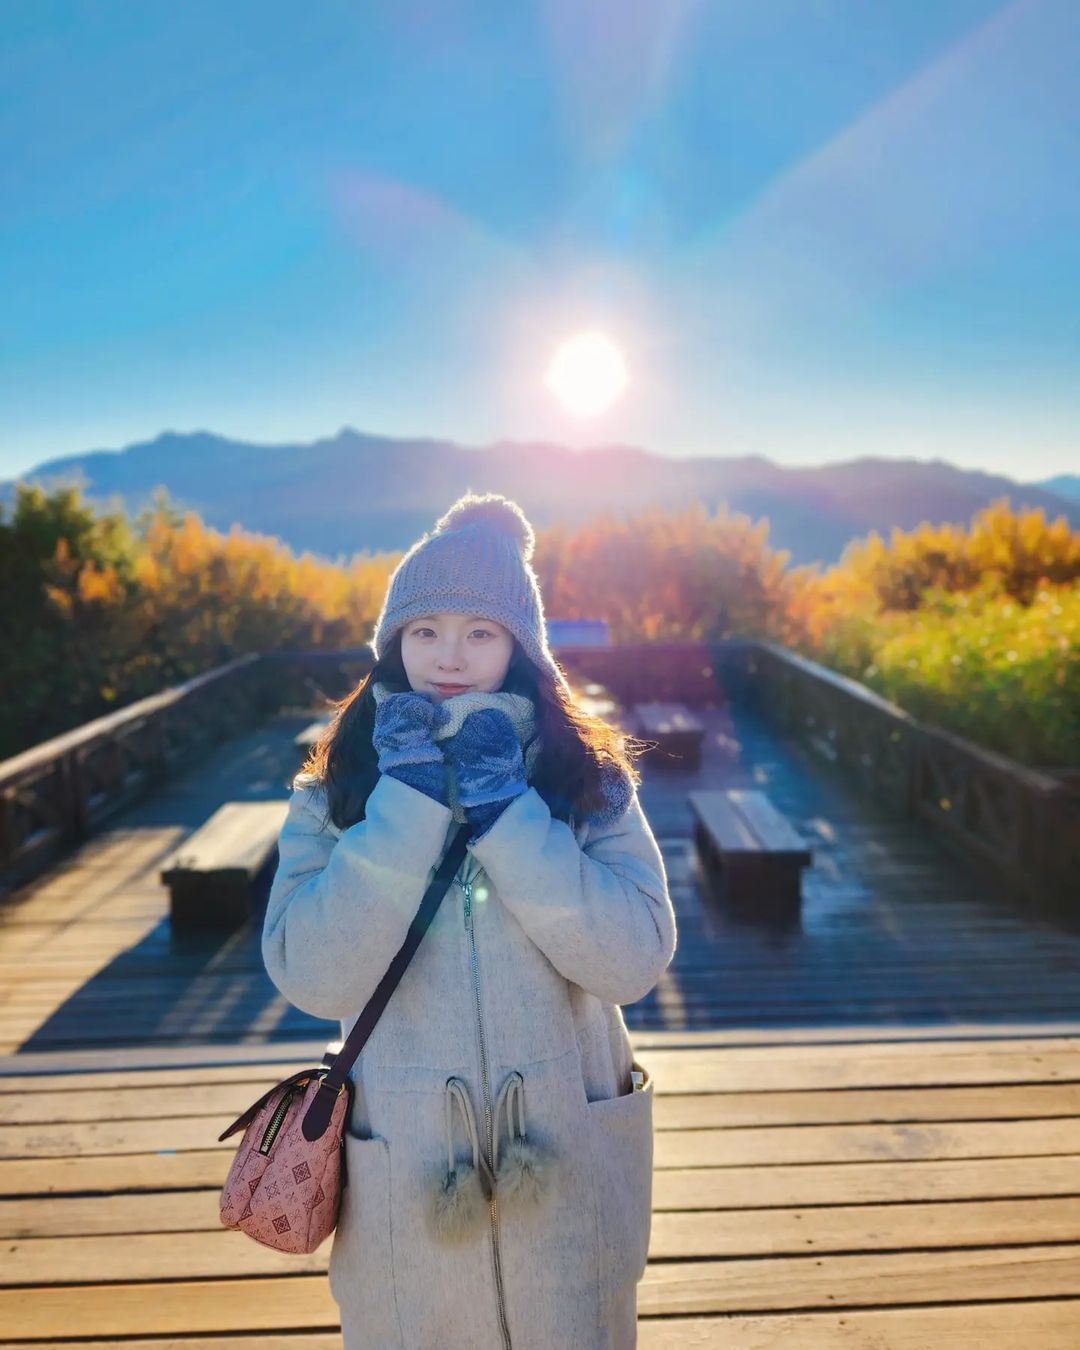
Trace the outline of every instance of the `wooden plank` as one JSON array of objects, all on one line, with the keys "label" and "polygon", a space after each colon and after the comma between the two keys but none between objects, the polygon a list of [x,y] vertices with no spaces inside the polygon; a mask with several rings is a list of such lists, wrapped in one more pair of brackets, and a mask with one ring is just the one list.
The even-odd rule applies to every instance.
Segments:
[{"label": "wooden plank", "polygon": [[[1043,1300],[877,1310],[856,1309],[823,1313],[639,1318],[638,1343],[640,1350],[768,1350],[917,1350],[947,1346],[949,1350],[1012,1350],[1020,1344],[1041,1350],[1076,1350],[1075,1333],[1080,1307],[1075,1300]],[[236,1337],[195,1335],[180,1338],[124,1339],[124,1350],[238,1350]],[[259,1350],[341,1350],[340,1332],[259,1335]],[[93,1350],[116,1343],[96,1340],[49,1340],[50,1350]],[[42,1341],[4,1341],[11,1350],[41,1350]]]},{"label": "wooden plank", "polygon": [[[224,982],[216,1000],[202,1004],[205,1011],[188,1023],[183,1012],[193,1001],[179,995],[173,1008],[165,1000],[158,1008],[138,1007],[135,995],[126,1011],[119,1001],[100,1012],[93,1001],[74,994],[56,1006],[0,1006],[0,1044],[12,1053],[31,1041],[58,1056],[94,1045],[106,1048],[125,1036],[130,1045],[187,1044],[191,1029],[233,1044],[241,1036],[250,1044],[307,1033],[315,1022],[280,999],[269,1003],[255,992],[232,999]],[[870,1016],[892,1015],[899,1025],[915,1025],[926,1009],[926,988],[896,986],[882,981],[877,987],[821,988],[793,980],[790,990],[770,984],[757,991],[733,990],[707,992],[664,984],[633,1008],[626,1020],[634,1031],[665,1027],[675,1020],[689,1027],[735,1027],[753,1021],[762,1026],[785,1025],[812,1015],[822,1024],[845,1025]],[[1000,1015],[1004,988],[993,993],[968,990],[940,995],[940,1008],[993,1020]],[[1072,995],[1065,980],[1060,985],[1052,984],[1026,1002],[1030,1012],[1042,1008],[1051,1017],[1070,1005]],[[337,1026],[326,1023],[328,1037]],[[227,1012],[215,1008],[230,1003]]]},{"label": "wooden plank", "polygon": [[[327,1332],[339,1328],[338,1312],[324,1274],[312,1274],[260,1279],[256,1285],[249,1279],[119,1283],[102,1286],[58,1285],[37,1289],[0,1289],[0,1323],[7,1338],[70,1338],[91,1329],[99,1338],[234,1332],[278,1331],[282,1327],[300,1327]],[[238,1234],[236,1241],[251,1241]]]},{"label": "wooden plank", "polygon": [[1059,1117],[1080,1118],[1080,1084],[1013,1084],[1002,1086],[860,1089],[840,1091],[794,1091],[679,1094],[666,1092],[657,1081],[654,1093],[654,1126],[657,1131],[719,1127],[755,1128],[873,1121],[879,1124],[908,1122],[921,1123]]},{"label": "wooden plank", "polygon": [[[1000,1198],[1004,1190],[1000,1175],[988,1169],[984,1159],[971,1160],[874,1163],[868,1162],[812,1165],[657,1169],[653,1180],[655,1209],[756,1208],[774,1204],[833,1204],[839,1195],[852,1202]],[[0,1161],[0,1194],[10,1198],[80,1194],[107,1196],[123,1189],[130,1193],[203,1187],[220,1191],[227,1170],[220,1150],[194,1150],[171,1154],[109,1155],[73,1158]],[[1051,1155],[1009,1159],[1007,1192],[1010,1197],[1076,1194],[1080,1155]]]},{"label": "wooden plank", "polygon": [[797,1026],[778,1029],[745,1027],[734,1030],[721,1028],[700,1030],[669,1028],[631,1033],[635,1050],[660,1050],[757,1048],[843,1046],[846,1054],[855,1045],[907,1047],[923,1053],[936,1052],[936,1044],[944,1041],[997,1047],[1008,1041],[1039,1047],[1056,1040],[1060,1048],[1080,1036],[1080,1022],[1071,1018],[1056,1021],[1029,1023],[1004,1023],[996,1027],[981,1022],[922,1027],[902,1027],[874,1024],[838,1028]]},{"label": "wooden plank", "polygon": [[[962,1307],[863,1309],[803,1314],[770,1314],[763,1316],[702,1316],[695,1318],[640,1318],[638,1342],[641,1350],[764,1350],[923,1350],[946,1345],[951,1350],[1010,1350],[1021,1343],[1042,1350],[1076,1350],[1076,1327],[1080,1306],[1071,1298],[1013,1303],[966,1304]],[[194,1336],[125,1340],[123,1350],[237,1350],[242,1343],[234,1336]],[[342,1350],[342,1336],[300,1331],[292,1335],[271,1335],[259,1334],[259,1350]],[[104,1341],[49,1341],[50,1350],[74,1350],[105,1345]],[[11,1350],[42,1350],[42,1341],[3,1342]]]},{"label": "wooden plank", "polygon": [[[1003,1086],[861,1089],[838,1092],[795,1091],[677,1094],[655,1084],[654,1129],[658,1130],[815,1124],[874,1121],[878,1123],[1071,1117],[1080,1117],[1080,1083],[1012,1084]],[[0,1099],[0,1117],[5,1125],[44,1125],[82,1121],[126,1121],[164,1116],[233,1120],[264,1090],[284,1076],[284,1071],[253,1083],[195,1084],[154,1088],[152,1092],[132,1087],[11,1093]]]},{"label": "wooden plank", "polygon": [[[1080,1082],[1080,1040],[1069,1036],[972,1038],[932,1037],[933,1054],[928,1054],[925,1042],[914,1032],[912,1040],[850,1040],[841,1034],[831,1041],[727,1043],[722,1054],[693,1056],[663,1040],[657,1048],[650,1048],[636,1035],[633,1042],[656,1079],[656,1093],[756,1091],[785,1089],[926,1086],[952,1087],[961,1083]],[[266,1061],[140,1069],[137,1076],[114,1067],[97,1073],[33,1074],[38,1088],[47,1089],[182,1086],[191,1083],[260,1082],[280,1071],[279,1078],[308,1062],[319,1063],[329,1039],[288,1046],[259,1047],[253,1053],[270,1056]],[[0,1094],[27,1090],[9,1068],[0,1082]],[[234,1046],[222,1050],[231,1060],[237,1053]],[[179,1047],[177,1058],[194,1052]],[[15,1055],[5,1062],[17,1065],[21,1057]]]},{"label": "wooden plank", "polygon": [[[1073,1197],[967,1203],[869,1206],[839,1205],[815,1209],[773,1208],[761,1211],[748,1231],[744,1212],[657,1213],[652,1220],[649,1253],[650,1261],[774,1256],[980,1246],[991,1231],[998,1247],[1080,1242],[1080,1206]],[[65,1273],[65,1283],[153,1280],[167,1270],[171,1278],[234,1278],[242,1276],[326,1272],[333,1238],[327,1238],[314,1253],[293,1256],[244,1240],[219,1225],[216,1194],[202,1196],[203,1205],[191,1230],[158,1231],[141,1229],[116,1234],[21,1236],[6,1241],[0,1286],[54,1284],[58,1269]],[[96,1202],[83,1199],[86,1211]]]},{"label": "wooden plank", "polygon": [[718,1210],[747,1211],[783,1206],[831,1206],[840,1203],[860,1205],[1035,1198],[1043,1196],[1076,1196],[1078,1155],[1010,1158],[1006,1176],[982,1160],[900,1162],[778,1165],[697,1169],[657,1169],[654,1178],[654,1212],[666,1210]]},{"label": "wooden plank", "polygon": [[[790,1308],[829,1311],[841,1299],[846,1308],[915,1304],[1018,1299],[1077,1299],[1080,1294],[1080,1247],[1069,1245],[956,1251],[928,1250],[915,1252],[649,1264],[638,1290],[639,1316],[716,1312],[784,1311]],[[289,1277],[260,1279],[255,1299],[250,1280],[173,1280],[163,1283],[118,1283],[105,1286],[69,1285],[0,1290],[0,1322],[8,1337],[69,1337],[91,1326],[99,1337],[263,1330],[297,1325],[320,1331],[337,1325],[336,1310],[324,1275],[296,1275]]]},{"label": "wooden plank", "polygon": [[9,1197],[67,1194],[78,1192],[108,1196],[115,1191],[155,1191],[182,1188],[223,1186],[227,1172],[226,1160],[219,1148],[161,1154],[147,1154],[123,1156],[77,1157],[0,1161],[0,1196]]},{"label": "wooden plank", "polygon": [[[980,956],[986,964],[988,983],[997,970],[1008,970],[1014,960],[1042,963],[1052,971],[1059,962],[1064,970],[1080,956],[1080,942],[1041,942],[1012,933],[983,933],[973,924],[952,942],[944,929],[935,941],[933,917],[912,912],[900,920],[866,904],[867,930],[853,935],[840,926],[790,934],[784,947],[767,949],[758,934],[732,930],[727,937],[736,947],[708,947],[704,941],[716,927],[715,917],[683,913],[683,928],[688,944],[673,974],[696,969],[755,966],[776,970],[778,962],[807,961],[817,969],[859,971],[863,966],[917,971],[922,961],[944,965],[954,959],[970,962]],[[80,947],[78,933],[45,925],[10,926],[1,932],[0,977],[5,985],[11,979],[67,978],[81,970],[88,976],[108,966],[111,978],[156,978],[202,972],[212,957],[215,971],[262,970],[254,929],[235,934],[233,947],[224,954],[170,950],[164,901],[157,920],[87,922]],[[887,920],[896,927],[884,936],[881,926]],[[896,945],[901,939],[905,948],[901,961]],[[1013,1017],[1025,1021],[1022,1004]]]},{"label": "wooden plank", "polygon": [[[117,1056],[116,1049],[31,1052],[0,1056],[0,1092],[25,1092],[38,1087],[49,1091],[58,1085],[48,1080],[55,1075],[64,1087],[121,1087],[126,1076],[129,1088],[136,1084],[154,1087],[169,1083],[188,1083],[192,1068],[212,1076],[207,1081],[228,1081],[229,1073],[236,1071],[236,1082],[245,1073],[258,1075],[262,1065],[304,1064],[314,1056],[318,1065],[328,1042],[327,1035],[245,1045],[190,1042],[185,1045],[137,1046]],[[157,1080],[147,1077],[148,1073],[161,1073]]]},{"label": "wooden plank", "polygon": [[[229,1336],[199,1336],[139,1338],[124,1338],[123,1350],[238,1350],[242,1343],[237,1337]],[[292,1334],[268,1336],[264,1333],[259,1335],[258,1344],[259,1350],[342,1350],[341,1333],[297,1332]],[[116,1342],[112,1340],[106,1341],[95,1339],[32,1341],[0,1341],[9,1350],[43,1350],[44,1345],[50,1350],[101,1350],[102,1346],[115,1350]]]},{"label": "wooden plank", "polygon": [[669,1092],[717,1092],[757,1090],[921,1086],[927,1087],[985,1083],[1074,1081],[1080,1080],[1080,1045],[1056,1050],[1033,1046],[1028,1049],[1000,1048],[991,1055],[973,1048],[968,1051],[939,1048],[930,1056],[921,1046],[917,1055],[905,1054],[902,1046],[850,1046],[843,1055],[825,1055],[815,1047],[786,1047],[770,1056],[752,1048],[733,1048],[710,1058],[688,1056],[681,1061],[670,1058],[679,1052],[654,1051],[642,1058],[659,1082],[662,1077]]},{"label": "wooden plank", "polygon": [[981,1246],[992,1232],[995,1247],[1080,1242],[1080,1209],[1074,1196],[1051,1198],[934,1204],[836,1205],[811,1208],[773,1207],[756,1212],[753,1224],[748,1226],[745,1211],[660,1212],[653,1215],[649,1252],[650,1260],[787,1255]]},{"label": "wooden plank", "polygon": [[[867,1215],[867,1230],[857,1246],[863,1246],[880,1226],[868,1227],[874,1206],[884,1206],[883,1224],[903,1205],[916,1206],[928,1217],[936,1205],[946,1211],[949,1201],[963,1201],[964,1210],[1015,1220],[1014,1210],[996,1211],[986,1206],[1021,1206],[1030,1200],[1038,1210],[1025,1212],[1032,1222],[1056,1223],[1055,1197],[1061,1196],[1065,1212],[1075,1220],[1080,1208],[1076,1203],[1076,1158],[1005,1158],[991,1173],[977,1162],[939,1162],[914,1169],[895,1162],[749,1168],[666,1169],[656,1173],[653,1189],[653,1221],[666,1212],[705,1214],[710,1219],[741,1215],[745,1225],[745,1210],[763,1210],[778,1215],[811,1206],[814,1229],[831,1224],[840,1194],[854,1215]],[[106,1205],[95,1195],[60,1195],[0,1201],[0,1238],[79,1237],[96,1233],[165,1233],[216,1227],[221,1175],[219,1169],[214,1186],[194,1191],[144,1191],[110,1195]],[[1010,1227],[983,1227],[983,1238],[1002,1243]]]},{"label": "wooden plank", "polygon": [[169,1279],[210,1279],[273,1275],[293,1276],[327,1272],[332,1236],[311,1254],[278,1252],[219,1225],[216,1196],[205,1196],[206,1213],[197,1232],[140,1232],[135,1241],[132,1234],[13,1239],[5,1242],[5,1261],[0,1276],[0,1287],[14,1285],[30,1286],[55,1284],[58,1270],[64,1272],[64,1284],[99,1284],[116,1281],[156,1281],[168,1271]]},{"label": "wooden plank", "polygon": [[[625,1019],[634,1033],[666,1028],[676,1019],[689,1029],[740,1029],[751,1019],[760,1027],[786,1029],[806,1016],[813,1016],[819,1025],[846,1028],[871,1016],[892,1017],[898,1027],[919,1030],[926,1003],[917,1004],[913,998],[885,991],[880,999],[846,1001],[840,997],[817,999],[812,1007],[778,998],[725,1004],[673,997],[643,1001]],[[75,1008],[53,1017],[37,1017],[8,1025],[9,1039],[0,1039],[0,1053],[14,1055],[27,1043],[49,1046],[49,1052],[58,1058],[94,1046],[111,1051],[131,1024],[118,1020],[101,1029],[90,1028],[86,1037]],[[234,1019],[217,1020],[211,1012],[193,1027],[202,1037],[216,1036],[221,1043],[263,1045],[273,1037],[289,1038],[304,1035],[315,1022],[298,1011],[280,1012],[276,1008],[264,1008],[253,1021],[241,1023]],[[157,1030],[152,1022],[133,1027],[127,1041],[135,1048],[165,1045],[184,1047],[189,1037],[181,1028],[182,1013],[171,1019],[177,1029]],[[956,1004],[968,1018],[983,1015],[993,1021],[998,1010],[989,1000],[957,999]],[[1062,999],[1054,994],[1042,1005],[1050,1018],[1063,1012]],[[941,1013],[947,1015],[951,1001],[942,996]],[[327,1037],[335,1033],[338,1025],[326,1024]]]},{"label": "wooden plank", "polygon": [[[199,1336],[139,1338],[124,1338],[123,1350],[237,1350],[242,1343],[234,1336]],[[341,1333],[297,1332],[272,1336],[259,1334],[258,1344],[259,1350],[342,1350]],[[9,1350],[42,1350],[46,1344],[50,1350],[96,1350],[108,1346],[110,1350],[115,1350],[115,1341],[105,1341],[94,1339],[34,1341],[0,1341]]]},{"label": "wooden plank", "polygon": [[[213,1064],[195,1063],[187,1066],[181,1061],[188,1047],[165,1047],[175,1050],[174,1060],[181,1060],[175,1067],[147,1068],[132,1072],[115,1067],[116,1051],[103,1052],[114,1062],[113,1066],[82,1072],[77,1069],[69,1073],[48,1073],[45,1069],[20,1075],[10,1072],[0,1079],[0,1119],[4,1112],[3,1095],[55,1090],[64,1092],[121,1088],[135,1088],[140,1091],[160,1087],[182,1087],[199,1084],[255,1084],[279,1080],[303,1065],[320,1063],[328,1041],[325,1037],[321,1042],[303,1044],[300,1053],[294,1054],[288,1048],[260,1046],[248,1047],[222,1046],[231,1061],[238,1049],[250,1048],[260,1054],[247,1062]],[[153,1060],[161,1059],[162,1050],[155,1047]]]},{"label": "wooden plank", "polygon": [[[1000,1045],[1010,1041],[1029,1046],[1046,1046],[1080,1037],[1080,1022],[1068,1018],[1036,1023],[1006,1023],[996,1026],[979,1023],[918,1027],[865,1024],[837,1026],[738,1027],[632,1029],[634,1045],[642,1049],[738,1049],[799,1046],[908,1046],[920,1053],[944,1040],[969,1045]],[[0,1056],[0,1093],[25,1091],[24,1078],[53,1076],[64,1087],[104,1087],[125,1085],[121,1065],[145,1074],[159,1069],[167,1075],[172,1064],[174,1078],[142,1079],[148,1086],[189,1081],[182,1071],[188,1067],[200,1067],[199,1082],[214,1080],[203,1075],[208,1066],[264,1063],[283,1066],[281,1076],[314,1056],[317,1063],[328,1041],[326,1037],[250,1044],[188,1043],[181,1045],[125,1048],[122,1054],[112,1048],[20,1053]],[[111,1081],[101,1075],[117,1073]]]},{"label": "wooden plank", "polygon": [[217,1208],[220,1186],[200,1190],[115,1193],[104,1203],[98,1195],[64,1195],[0,1200],[0,1239],[38,1237],[89,1236],[101,1234],[146,1234],[219,1229],[220,1223]]},{"label": "wooden plank", "polygon": [[969,1300],[1080,1297],[1080,1246],[1072,1245],[950,1251],[935,1249],[862,1255],[662,1263],[649,1267],[639,1287],[638,1309],[641,1316],[727,1311],[779,1311],[792,1308],[825,1310],[841,1302],[845,1307],[962,1302]]},{"label": "wooden plank", "polygon": [[[183,1011],[194,1004],[196,996],[178,992],[174,998],[161,998],[155,1007],[137,1007],[140,990],[132,990],[126,1000],[100,1001],[77,991],[55,1002],[17,1002],[0,1005],[0,1036],[11,1042],[35,1032],[34,1044],[54,1047],[48,1052],[59,1056],[94,1044],[115,1045],[118,1029],[130,1028],[129,1044],[134,1047],[156,1036],[165,1044],[188,1043],[191,1029],[233,1043],[241,1036],[250,1044],[272,1035],[283,1045],[291,1035],[305,1035],[318,1022],[279,998],[268,999],[257,990],[234,989],[223,979],[212,1003],[208,1001],[186,1022]],[[769,980],[756,990],[751,987],[709,989],[696,984],[685,988],[663,981],[626,1016],[633,1030],[665,1013],[691,1028],[715,1012],[717,1030],[732,1024],[740,1014],[763,1025],[783,1015],[819,1014],[822,1021],[831,1013],[842,1013],[850,1021],[879,1013],[886,1007],[905,1011],[898,1024],[924,1016],[930,995],[924,983],[899,984],[891,980],[869,981],[844,988],[836,984],[812,982],[793,974],[786,988],[782,980]],[[993,993],[973,987],[940,992],[941,1005],[969,1015],[1001,1016],[1000,999],[1009,992],[1004,985]],[[1052,1010],[1070,1002],[1069,980],[1049,981],[1039,995],[1028,999],[1029,1010]],[[328,1031],[338,1024],[325,1022]]]},{"label": "wooden plank", "polygon": [[768,1129],[674,1130],[655,1134],[655,1167],[659,1168],[879,1161],[888,1159],[917,1161],[982,1157],[998,1160],[1056,1154],[1080,1153],[1080,1118],[1045,1121],[993,1122],[916,1125],[868,1125],[772,1127]]},{"label": "wooden plank", "polygon": [[961,1306],[872,1310],[851,1309],[842,1313],[773,1315],[766,1317],[739,1316],[649,1319],[648,1315],[639,1318],[639,1344],[642,1350],[695,1350],[701,1347],[747,1350],[931,1350],[1014,1350],[1019,1344],[1039,1350],[1076,1350],[1076,1329],[1080,1306],[1070,1299],[1043,1302],[993,1303]]},{"label": "wooden plank", "polygon": [[742,814],[758,837],[767,852],[803,856],[808,863],[811,859],[811,853],[805,841],[795,830],[790,823],[775,807],[765,793],[754,789],[728,789],[728,795],[737,810]]},{"label": "wooden plank", "polygon": [[[976,1157],[997,1158],[1080,1153],[1080,1117],[1041,1120],[935,1123],[813,1125],[656,1131],[653,1164],[660,1168],[909,1159],[913,1160]],[[121,1121],[68,1122],[32,1126],[0,1126],[0,1160],[217,1150],[225,1156],[236,1152],[236,1137],[219,1142],[216,1137],[230,1122],[218,1117],[184,1117]]]},{"label": "wooden plank", "polygon": [[[927,1002],[926,989],[896,985],[888,981],[842,989],[830,984],[823,987],[792,977],[792,988],[784,989],[782,981],[770,981],[758,990],[734,989],[715,991],[663,983],[625,1015],[632,1034],[644,1034],[677,1021],[688,1029],[734,1030],[752,1020],[763,1029],[788,1026],[812,1013],[821,1025],[851,1026],[891,1008],[898,1025],[917,1030]],[[126,1026],[130,1048],[151,1048],[157,1045],[187,1046],[183,1011],[192,1002],[183,994],[161,1000],[158,1008],[138,1007],[138,991],[131,991],[125,1025],[122,1002],[104,1007],[76,993],[54,1004],[0,1006],[0,1040],[13,1047],[33,1043],[59,1059],[95,1046],[112,1051]],[[269,1002],[255,991],[232,991],[223,981],[215,1002],[229,1009],[208,1003],[192,1027],[224,1044],[268,1044],[288,1045],[290,1037],[304,1037],[317,1022],[280,999]],[[992,994],[968,989],[941,996],[941,1006],[973,1018],[983,1016],[991,1027],[1001,1015],[1000,1001],[1006,990]],[[1049,982],[1040,997],[1028,1000],[1029,1010],[1043,1009],[1049,1017],[1071,1002],[1068,981]],[[339,1023],[323,1022],[328,1040],[337,1030]]]},{"label": "wooden plank", "polygon": [[998,1303],[966,1306],[869,1310],[853,1309],[838,1313],[751,1316],[639,1318],[639,1345],[642,1350],[700,1350],[704,1347],[726,1350],[737,1347],[741,1350],[926,1350],[945,1346],[950,1350],[1012,1350],[1019,1344],[1043,1350],[1075,1350],[1075,1327],[1079,1309],[1075,1301],[1057,1300],[1044,1302]]},{"label": "wooden plank", "polygon": [[[1059,969],[1075,978],[1075,958],[1064,960],[1049,953],[1019,946],[1013,963],[991,953],[974,932],[967,935],[962,945],[932,949],[911,932],[910,962],[903,967],[890,958],[889,945],[877,937],[865,937],[859,952],[842,935],[819,934],[820,949],[793,936],[788,949],[772,952],[767,960],[740,963],[731,952],[710,966],[687,951],[685,965],[667,972],[669,981],[711,970],[714,979],[729,973],[752,978],[757,971],[765,976],[795,971],[839,980],[857,980],[863,972],[911,976],[947,974],[952,966],[961,978],[970,978],[980,960],[985,983],[992,991],[997,980],[1018,970],[1037,980],[1040,974],[1051,979]],[[196,977],[206,969],[206,957],[186,959],[178,953],[170,963],[164,951],[159,951],[156,931],[164,926],[165,913],[143,933],[140,955],[109,957],[107,940],[98,952],[70,961],[40,964],[32,953],[23,962],[9,961],[0,974],[3,984],[52,979],[67,981],[81,973],[87,981],[95,976],[149,988],[165,977],[179,981]],[[248,947],[259,935],[251,928],[234,934],[235,948],[214,962],[213,973],[222,976],[265,973],[254,950]],[[748,930],[723,927],[711,912],[706,925],[688,921],[684,926],[688,944],[701,932],[727,931],[733,943],[749,940]],[[859,955],[866,965],[852,963]],[[1062,1020],[1076,1020],[1068,1014]]]}]

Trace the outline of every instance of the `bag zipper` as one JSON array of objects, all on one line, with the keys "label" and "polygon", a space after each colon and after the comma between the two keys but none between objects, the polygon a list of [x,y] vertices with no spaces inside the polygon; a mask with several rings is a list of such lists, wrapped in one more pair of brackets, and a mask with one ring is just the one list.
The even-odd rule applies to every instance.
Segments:
[{"label": "bag zipper", "polygon": [[308,1080],[304,1079],[302,1083],[292,1085],[285,1091],[266,1128],[257,1152],[264,1155],[268,1154],[279,1132],[292,1099],[297,1093],[302,1092],[304,1086]]},{"label": "bag zipper", "polygon": [[[460,884],[465,897],[464,910],[465,925],[470,941],[477,1028],[481,1063],[489,1164],[493,1153],[493,1126],[485,1042],[483,1032],[479,977],[472,909],[473,878]],[[497,1197],[493,1190],[489,1203],[491,1227],[493,1263],[498,1305],[498,1310],[504,1350],[512,1350],[507,1319],[498,1240],[499,1224]]]}]

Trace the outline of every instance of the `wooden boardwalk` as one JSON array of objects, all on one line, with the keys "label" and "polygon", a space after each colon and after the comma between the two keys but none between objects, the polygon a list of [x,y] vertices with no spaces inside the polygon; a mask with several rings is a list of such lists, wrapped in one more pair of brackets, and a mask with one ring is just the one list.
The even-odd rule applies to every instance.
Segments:
[{"label": "wooden boardwalk", "polygon": [[[675,1049],[686,1033],[641,1033],[637,1054],[656,1079],[654,1213],[647,1273],[639,1288],[639,1345],[657,1350],[696,1346],[767,1350],[962,1348],[1076,1350],[1080,1333],[1080,1026],[1069,1035],[855,1040],[806,1034],[752,1043],[727,1033]],[[275,1062],[214,1064],[215,1052],[187,1049],[188,1067],[12,1076],[0,1083],[0,1226],[3,1242],[0,1332],[4,1344],[124,1344],[238,1349],[240,1337],[261,1332],[260,1343],[284,1347],[340,1346],[336,1314],[325,1277],[330,1240],[309,1256],[281,1256],[219,1226],[216,1199],[236,1140],[218,1145],[215,1134],[261,1090],[323,1049],[319,1040]]]},{"label": "wooden boardwalk", "polygon": [[[700,771],[662,774],[645,760],[642,799],[664,852],[680,927],[677,957],[652,995],[624,1011],[640,1058],[656,1078],[654,1217],[648,1270],[639,1291],[641,1347],[713,1346],[743,1350],[1013,1350],[1078,1350],[1080,1334],[1080,933],[1028,916],[924,834],[887,820],[823,767],[748,718],[732,727],[714,712]],[[217,1197],[236,1143],[215,1137],[264,1087],[316,1056],[340,1028],[289,1009],[262,972],[257,933],[172,940],[158,862],[226,798],[281,795],[288,777],[290,736],[311,718],[304,713],[223,748],[207,767],[119,818],[114,828],[0,905],[0,1343],[236,1350],[252,1334],[266,1347],[341,1347],[325,1272],[329,1244],[309,1257],[280,1257],[218,1224]],[[730,923],[704,896],[692,853],[686,789],[701,786],[763,786],[814,849],[800,926],[784,932]],[[732,766],[722,746],[734,733],[744,750]]]}]

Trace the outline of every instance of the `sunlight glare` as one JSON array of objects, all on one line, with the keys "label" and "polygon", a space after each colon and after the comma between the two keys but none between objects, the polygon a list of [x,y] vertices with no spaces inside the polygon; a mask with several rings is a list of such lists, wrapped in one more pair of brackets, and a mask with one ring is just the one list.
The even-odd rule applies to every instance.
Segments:
[{"label": "sunlight glare", "polygon": [[601,332],[584,332],[571,337],[559,347],[546,374],[545,383],[568,412],[581,416],[591,416],[604,412],[620,397],[628,385],[629,379],[623,355],[615,344]]}]

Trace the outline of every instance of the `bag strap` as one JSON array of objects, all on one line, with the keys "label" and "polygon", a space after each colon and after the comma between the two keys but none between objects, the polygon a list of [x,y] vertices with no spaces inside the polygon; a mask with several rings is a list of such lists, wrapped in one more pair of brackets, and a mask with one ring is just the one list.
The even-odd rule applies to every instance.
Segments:
[{"label": "bag strap", "polygon": [[323,1078],[302,1121],[302,1132],[305,1139],[313,1141],[321,1137],[328,1126],[337,1096],[346,1089],[345,1082],[349,1070],[371,1033],[427,930],[466,853],[467,840],[473,826],[468,822],[458,829],[427,889],[405,939],[376,989]]}]

